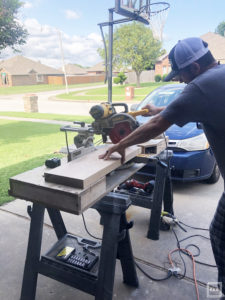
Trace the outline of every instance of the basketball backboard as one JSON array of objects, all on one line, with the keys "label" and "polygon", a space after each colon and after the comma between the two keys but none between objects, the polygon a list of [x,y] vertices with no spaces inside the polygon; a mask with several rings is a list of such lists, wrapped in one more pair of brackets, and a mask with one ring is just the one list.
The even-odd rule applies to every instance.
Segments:
[{"label": "basketball backboard", "polygon": [[116,13],[132,19],[137,20],[143,23],[148,24],[149,24],[149,22],[147,18],[145,13],[143,13],[143,7],[147,7],[147,5],[149,5],[150,0],[115,0],[115,11]]},{"label": "basketball backboard", "polygon": [[116,13],[127,17],[131,19],[132,20],[136,20],[146,24],[149,24],[151,17],[155,17],[156,15],[161,14],[168,10],[170,6],[171,5],[167,2],[163,1],[157,2],[153,2],[153,4],[151,0],[115,0],[115,11]]}]

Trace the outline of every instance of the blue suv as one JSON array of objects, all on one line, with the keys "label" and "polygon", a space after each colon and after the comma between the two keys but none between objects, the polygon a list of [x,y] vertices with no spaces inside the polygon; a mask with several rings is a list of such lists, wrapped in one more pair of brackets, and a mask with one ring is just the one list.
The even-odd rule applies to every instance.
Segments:
[{"label": "blue suv", "polygon": [[[208,183],[215,183],[219,180],[220,172],[211,149],[204,133],[199,124],[193,123],[189,123],[182,127],[173,124],[165,133],[169,138],[168,149],[173,150],[173,156],[171,160],[171,171],[172,179],[178,181],[196,181],[203,180]],[[146,104],[152,104],[159,107],[162,106],[166,106],[178,97],[177,96],[184,90],[185,84],[169,84],[164,86],[163,86],[156,89],[145,97],[140,104],[137,105],[135,109],[138,110],[142,109]],[[153,171],[151,166],[147,165],[141,170],[141,174],[151,174]],[[137,121],[142,124],[152,117],[137,116]]]}]

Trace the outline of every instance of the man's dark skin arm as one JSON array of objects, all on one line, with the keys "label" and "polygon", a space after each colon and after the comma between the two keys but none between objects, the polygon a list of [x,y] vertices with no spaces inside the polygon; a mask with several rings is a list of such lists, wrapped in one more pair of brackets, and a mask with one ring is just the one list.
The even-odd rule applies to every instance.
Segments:
[{"label": "man's dark skin arm", "polygon": [[171,123],[164,118],[159,114],[153,118],[143,125],[138,128],[125,138],[123,139],[118,143],[109,148],[104,154],[99,156],[100,159],[105,159],[105,160],[109,159],[112,153],[117,152],[121,155],[121,162],[124,163],[125,157],[125,149],[130,146],[146,142],[162,133],[172,125]]}]

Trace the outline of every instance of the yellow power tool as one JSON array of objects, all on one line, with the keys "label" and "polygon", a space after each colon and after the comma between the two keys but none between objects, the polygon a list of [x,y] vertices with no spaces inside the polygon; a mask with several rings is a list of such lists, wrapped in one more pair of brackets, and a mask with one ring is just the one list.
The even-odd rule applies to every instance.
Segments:
[{"label": "yellow power tool", "polygon": [[[111,104],[107,102],[96,105],[92,107],[89,113],[96,120],[91,124],[96,134],[102,134],[103,142],[106,142],[108,135],[113,143],[118,143],[122,139],[128,135],[137,128],[140,124],[136,121],[135,117],[139,115],[144,115],[148,113],[148,109],[144,109],[139,111],[131,112],[128,111],[128,105],[125,103],[115,103]],[[125,109],[121,112],[117,112],[115,107],[122,107]]]}]

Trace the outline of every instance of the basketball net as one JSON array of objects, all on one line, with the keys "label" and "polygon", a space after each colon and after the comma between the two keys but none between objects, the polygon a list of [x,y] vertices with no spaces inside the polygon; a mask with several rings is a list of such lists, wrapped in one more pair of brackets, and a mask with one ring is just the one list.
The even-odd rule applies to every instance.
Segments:
[{"label": "basketball net", "polygon": [[151,16],[149,20],[149,24],[153,34],[153,37],[157,39],[162,42],[163,40],[163,33],[164,29],[168,14],[169,10],[169,9],[165,10],[164,10],[155,14],[151,14]]}]

